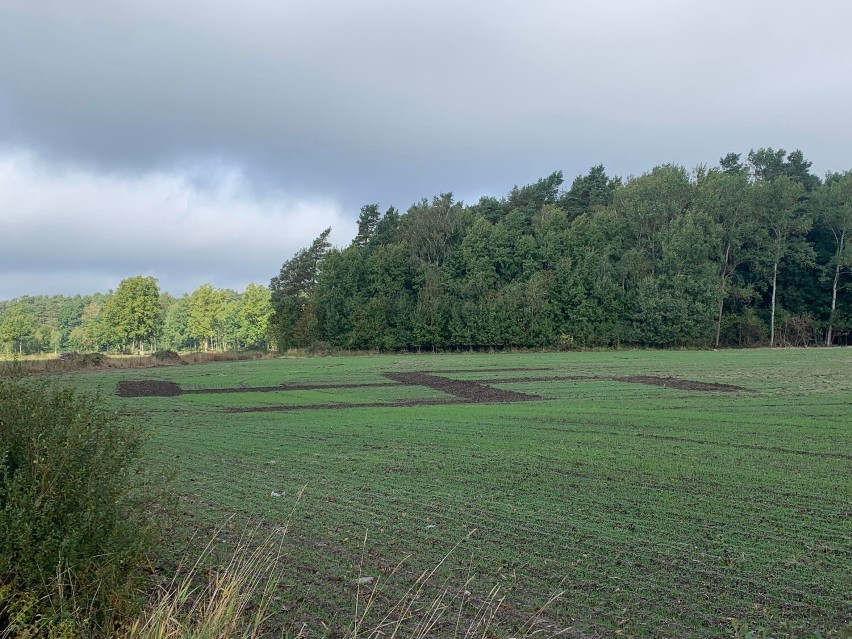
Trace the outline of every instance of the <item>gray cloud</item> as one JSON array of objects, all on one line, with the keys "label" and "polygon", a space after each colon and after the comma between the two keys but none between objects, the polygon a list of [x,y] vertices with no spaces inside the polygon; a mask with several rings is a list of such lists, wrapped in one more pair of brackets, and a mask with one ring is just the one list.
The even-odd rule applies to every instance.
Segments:
[{"label": "gray cloud", "polygon": [[0,160],[0,235],[3,239],[3,250],[0,254],[0,300],[19,295],[105,291],[116,286],[121,278],[138,274],[158,276],[162,288],[179,295],[209,281],[219,286],[241,289],[250,281],[267,282],[284,260],[311,241],[321,229],[331,225],[336,231],[331,239],[344,244],[354,233],[354,222],[342,215],[338,205],[332,201],[296,199],[272,192],[263,197],[247,197],[245,178],[239,173],[206,167],[208,174],[215,172],[218,177],[216,187],[198,189],[190,175],[178,173],[152,173],[129,177],[94,175],[88,172],[51,170],[23,155]]},{"label": "gray cloud", "polygon": [[501,195],[516,182],[530,181],[561,167],[569,179],[599,161],[618,174],[637,173],[668,160],[691,166],[755,146],[801,147],[819,171],[847,168],[852,132],[847,113],[852,97],[852,43],[847,34],[852,5],[841,0],[721,2],[669,0],[596,3],[553,0],[468,2],[367,0],[356,3],[337,0],[292,1],[78,2],[0,0],[0,149],[28,152],[54,171],[72,170],[133,181],[155,174],[181,176],[199,191],[219,189],[217,172],[204,172],[211,165],[244,175],[239,202],[271,204],[271,197],[336,203],[350,220],[361,203],[376,201],[405,207],[418,198],[450,190],[470,201],[485,193]]}]

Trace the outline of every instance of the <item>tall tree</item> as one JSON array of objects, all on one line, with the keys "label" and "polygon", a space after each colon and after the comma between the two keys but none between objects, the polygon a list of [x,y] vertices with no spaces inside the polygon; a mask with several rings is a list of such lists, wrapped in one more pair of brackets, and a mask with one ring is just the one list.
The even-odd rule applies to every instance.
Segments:
[{"label": "tall tree", "polygon": [[775,331],[779,269],[785,261],[790,259],[809,260],[812,256],[812,248],[804,239],[811,227],[812,219],[801,203],[803,185],[786,176],[781,176],[773,180],[761,179],[754,186],[754,202],[759,221],[757,240],[762,254],[759,258],[768,269],[771,294],[770,319],[770,346],[775,346]]},{"label": "tall tree", "polygon": [[432,199],[431,203],[425,199],[410,207],[403,220],[404,237],[411,248],[412,255],[419,266],[429,265],[441,266],[448,261],[460,240],[466,219],[464,206],[460,202],[455,202],[452,193],[444,193]]},{"label": "tall tree", "polygon": [[23,354],[23,345],[25,341],[34,337],[37,326],[37,321],[35,316],[30,312],[25,309],[21,303],[11,306],[5,313],[0,329],[0,341],[17,344],[17,349],[19,354]]},{"label": "tall tree", "polygon": [[357,233],[353,241],[353,246],[363,248],[367,246],[374,234],[378,225],[381,216],[378,204],[369,204],[361,207],[358,223],[358,228]]},{"label": "tall tree", "polygon": [[834,254],[826,266],[832,280],[831,302],[825,344],[829,347],[833,342],[833,326],[836,316],[838,290],[843,290],[842,278],[845,272],[852,272],[852,209],[852,170],[841,174],[836,174],[828,177],[825,184],[817,193],[812,203],[815,211],[823,225],[829,230],[834,241]]},{"label": "tall tree", "polygon": [[785,173],[785,161],[786,151],[783,149],[776,150],[770,147],[766,148],[752,149],[748,154],[748,163],[751,170],[752,176],[755,181],[772,181],[784,175]]},{"label": "tall tree", "polygon": [[748,168],[741,160],[741,154],[732,152],[720,159],[719,164],[722,172],[728,175],[736,175],[744,173],[747,173]]},{"label": "tall tree", "polygon": [[273,315],[273,310],[271,304],[271,293],[269,289],[259,284],[250,283],[246,288],[241,297],[239,302],[237,338],[245,346],[251,348],[264,348],[268,341],[268,337],[270,321]]},{"label": "tall tree", "polygon": [[718,298],[719,302],[716,323],[715,345],[719,347],[724,309],[737,269],[749,259],[745,245],[754,232],[754,221],[749,193],[750,186],[746,172],[741,168],[735,168],[739,161],[739,155],[729,154],[728,168],[699,173],[697,185],[697,206],[714,220],[719,228],[718,241],[715,259],[718,271]]},{"label": "tall tree", "polygon": [[104,309],[110,298],[108,295],[97,294],[85,305],[82,311],[79,324],[71,329],[67,342],[69,348],[82,351],[90,350],[100,350],[109,344],[108,332],[105,327],[104,314]]},{"label": "tall tree", "polygon": [[128,345],[138,348],[140,353],[144,354],[145,343],[153,341],[161,326],[161,310],[159,302],[159,289],[156,278],[151,277],[138,276],[124,279],[106,305],[104,321],[112,341],[124,347]]},{"label": "tall tree", "polygon": [[327,228],[312,243],[309,247],[298,251],[294,257],[283,264],[278,276],[274,277],[270,282],[271,300],[274,313],[272,321],[272,331],[275,336],[279,350],[306,345],[305,340],[316,339],[318,326],[316,315],[316,307],[311,301],[311,296],[316,286],[321,264],[330,247],[328,239],[332,228]]},{"label": "tall tree", "polygon": [[669,164],[656,167],[650,172],[628,181],[624,186],[616,191],[613,203],[616,211],[626,219],[633,235],[632,249],[636,254],[636,263],[642,266],[653,275],[662,256],[661,233],[672,220],[686,212],[692,202],[694,191],[688,174],[683,167]]},{"label": "tall tree", "polygon": [[187,294],[173,301],[167,308],[165,314],[162,335],[163,343],[170,348],[177,350],[191,349],[197,346],[190,328],[190,320],[192,300]]},{"label": "tall tree", "polygon": [[215,346],[214,342],[216,334],[216,317],[218,310],[219,299],[212,284],[207,283],[200,286],[189,297],[189,316],[188,327],[189,333],[196,342],[201,344],[204,351],[212,350]]},{"label": "tall tree", "polygon": [[616,188],[621,182],[620,178],[608,178],[603,165],[599,164],[591,168],[587,175],[575,178],[569,190],[564,193],[559,199],[559,206],[567,212],[571,218],[588,213],[594,206],[608,206],[611,202]]},{"label": "tall tree", "polygon": [[770,147],[750,151],[748,155],[748,163],[755,181],[772,181],[780,177],[785,176],[797,182],[802,186],[804,191],[809,192],[816,188],[819,184],[819,178],[810,173],[812,162],[805,160],[801,150],[796,150],[788,153],[783,149],[776,150]]}]

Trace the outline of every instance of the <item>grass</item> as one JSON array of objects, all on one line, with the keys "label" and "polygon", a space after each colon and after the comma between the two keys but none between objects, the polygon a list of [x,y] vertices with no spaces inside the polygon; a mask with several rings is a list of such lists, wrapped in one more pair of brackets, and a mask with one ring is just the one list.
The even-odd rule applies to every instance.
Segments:
[{"label": "grass", "polygon": [[[390,609],[425,570],[441,565],[426,589],[429,601],[441,594],[441,584],[485,594],[498,582],[503,600],[488,628],[499,637],[515,634],[556,591],[565,593],[542,614],[542,628],[584,635],[665,636],[727,636],[737,622],[785,636],[832,635],[852,622],[852,471],[852,349],[787,350],[342,357],[227,362],[169,368],[112,370],[68,375],[74,386],[111,392],[120,379],[171,379],[186,388],[217,388],[302,383],[380,383],[388,371],[543,368],[547,371],[445,373],[446,378],[476,379],[555,375],[657,375],[743,386],[742,393],[700,392],[603,380],[513,383],[498,387],[547,397],[541,402],[232,413],[226,408],[266,404],[359,403],[442,396],[423,386],[111,399],[114,409],[143,418],[155,430],[146,455],[157,467],[176,469],[182,516],[158,559],[164,567],[191,548],[194,530],[212,531],[233,513],[238,521],[259,519],[272,529],[289,515],[289,497],[308,484],[284,542],[287,557],[269,621],[290,634],[343,635],[350,631],[358,574],[385,579],[373,610]],[[432,634],[452,636],[452,619],[444,618]],[[208,558],[212,562],[227,562],[227,542]],[[460,606],[468,622],[476,607]]]}]

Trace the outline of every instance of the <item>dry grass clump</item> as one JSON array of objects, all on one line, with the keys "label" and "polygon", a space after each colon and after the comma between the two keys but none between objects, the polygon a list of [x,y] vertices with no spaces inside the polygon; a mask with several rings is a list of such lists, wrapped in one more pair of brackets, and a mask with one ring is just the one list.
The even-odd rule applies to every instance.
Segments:
[{"label": "dry grass clump", "polygon": [[269,537],[257,545],[251,543],[252,535],[241,540],[225,566],[209,572],[202,569],[217,539],[212,539],[194,565],[157,591],[152,603],[124,634],[122,639],[253,639],[269,635],[265,627],[276,589],[280,583],[279,563],[282,558],[282,534],[276,539]]},{"label": "dry grass clump", "polygon": [[[208,574],[199,586],[199,575],[215,540],[211,542],[189,571],[160,590],[144,614],[131,627],[121,639],[258,639],[281,635],[282,630],[271,623],[277,591],[281,586],[281,561],[286,559],[282,550],[283,535],[269,536],[257,543],[253,533],[241,539],[227,565]],[[471,639],[497,636],[495,620],[505,601],[500,585],[496,585],[482,597],[474,597],[471,593],[473,578],[469,577],[461,586],[452,584],[450,579],[435,584],[440,567],[457,550],[458,544],[434,567],[423,572],[393,604],[386,604],[381,580],[362,576],[363,562],[356,579],[355,608],[351,626],[340,635],[344,639],[422,639],[437,635],[459,639]],[[563,634],[541,624],[542,613],[561,593],[551,598],[514,636],[529,637],[536,635],[556,636]],[[392,579],[405,563],[404,559],[387,578]],[[298,637],[309,637],[307,626],[299,630]]]}]

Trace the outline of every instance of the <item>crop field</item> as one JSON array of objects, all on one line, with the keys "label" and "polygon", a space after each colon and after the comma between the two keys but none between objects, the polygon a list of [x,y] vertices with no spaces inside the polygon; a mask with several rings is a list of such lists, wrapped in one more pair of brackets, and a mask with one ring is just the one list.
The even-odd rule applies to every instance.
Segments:
[{"label": "crop field", "polygon": [[[226,532],[252,522],[272,530],[287,524],[285,578],[276,603],[276,620],[288,635],[333,636],[353,622],[360,575],[376,578],[379,603],[394,603],[424,569],[438,568],[426,591],[461,591],[463,619],[499,584],[502,602],[490,626],[494,636],[514,636],[533,618],[546,635],[562,631],[568,636],[731,636],[735,619],[782,636],[838,636],[852,621],[852,348],[803,350],[403,355],[281,359],[71,374],[65,378],[76,386],[101,390],[118,411],[153,428],[147,455],[153,467],[173,470],[179,517],[171,524],[171,543],[159,559],[165,565],[205,544],[208,533],[232,518]],[[435,633],[454,634],[455,612]],[[229,552],[227,536],[214,554]],[[536,614],[556,592],[562,595]]]}]

